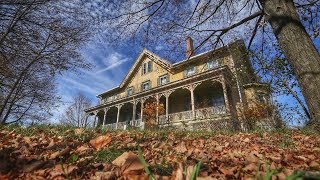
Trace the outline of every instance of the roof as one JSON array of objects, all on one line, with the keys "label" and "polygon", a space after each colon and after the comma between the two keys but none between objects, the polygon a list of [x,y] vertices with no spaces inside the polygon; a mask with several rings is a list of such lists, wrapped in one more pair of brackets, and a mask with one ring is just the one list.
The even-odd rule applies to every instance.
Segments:
[{"label": "roof", "polygon": [[183,65],[188,64],[192,62],[202,56],[219,52],[223,50],[227,50],[231,44],[238,43],[239,39],[228,45],[220,47],[216,49],[211,50],[192,56],[191,57],[175,63],[173,64],[169,61],[160,57],[147,49],[143,49],[135,61],[135,62],[128,72],[128,73],[120,84],[120,85],[106,91],[102,93],[97,95],[97,97],[98,97],[111,93],[120,89],[124,87],[129,81],[132,76],[134,76],[135,70],[140,67],[138,65],[142,62],[144,57],[146,56],[170,72],[172,72],[172,69],[179,67]]}]

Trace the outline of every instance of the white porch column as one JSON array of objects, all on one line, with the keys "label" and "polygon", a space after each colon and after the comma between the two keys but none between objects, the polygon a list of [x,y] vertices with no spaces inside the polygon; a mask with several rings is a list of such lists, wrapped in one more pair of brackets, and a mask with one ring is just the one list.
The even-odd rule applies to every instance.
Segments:
[{"label": "white porch column", "polygon": [[167,93],[166,94],[166,120],[169,121],[169,95],[171,94]]},{"label": "white porch column", "polygon": [[197,118],[195,116],[195,110],[194,95],[194,88],[192,87],[190,88],[191,96],[191,101],[192,115],[192,119],[193,119]]},{"label": "white porch column", "polygon": [[158,110],[159,102],[159,94],[156,94],[156,123],[158,124],[159,108]]},{"label": "white porch column", "polygon": [[106,117],[108,109],[109,108],[105,108],[104,111],[103,125],[104,127],[106,123]]},{"label": "white porch column", "polygon": [[118,128],[118,124],[120,116],[120,113],[121,105],[118,105],[117,108],[118,109],[117,116],[116,129]]},{"label": "white porch column", "polygon": [[144,101],[145,100],[141,99],[141,122],[143,122],[143,111],[144,105]]},{"label": "white porch column", "polygon": [[132,121],[135,121],[136,113],[136,102],[133,102],[133,110]]},{"label": "white porch column", "polygon": [[225,104],[226,112],[227,113],[231,112],[230,111],[230,105],[228,100],[228,96],[226,83],[224,78],[225,77],[221,76],[221,80],[223,91]]},{"label": "white porch column", "polygon": [[97,127],[96,126],[97,120],[97,116],[98,112],[96,110],[94,113],[94,117],[93,128]]}]

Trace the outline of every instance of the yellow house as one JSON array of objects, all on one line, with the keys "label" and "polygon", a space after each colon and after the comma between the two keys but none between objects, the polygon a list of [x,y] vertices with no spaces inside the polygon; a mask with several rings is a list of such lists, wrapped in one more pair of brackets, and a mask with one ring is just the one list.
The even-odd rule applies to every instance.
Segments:
[{"label": "yellow house", "polygon": [[243,41],[238,40],[228,45],[197,55],[193,54],[193,40],[188,36],[187,43],[186,59],[176,63],[172,63],[145,49],[140,54],[120,85],[98,95],[100,101],[99,105],[90,108],[85,110],[87,114],[95,116],[95,125],[101,125],[107,128],[116,128],[121,129],[131,126],[139,127],[143,126],[144,119],[143,110],[146,103],[151,101],[163,104],[166,112],[163,114],[156,113],[156,121],[159,126],[178,126],[186,125],[192,129],[203,128],[222,128],[235,127],[241,115],[241,109],[251,105],[258,101],[264,103],[268,102],[270,98],[268,85],[260,82],[255,75],[249,61]]}]

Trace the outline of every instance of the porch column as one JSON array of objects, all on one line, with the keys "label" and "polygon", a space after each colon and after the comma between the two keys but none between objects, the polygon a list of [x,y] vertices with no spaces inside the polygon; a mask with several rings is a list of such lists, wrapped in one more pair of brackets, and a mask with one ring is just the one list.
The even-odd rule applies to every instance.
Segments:
[{"label": "porch column", "polygon": [[109,108],[105,108],[104,111],[103,125],[104,127],[106,123],[106,117],[108,109]]},{"label": "porch column", "polygon": [[133,102],[133,110],[132,121],[135,121],[136,113],[136,102]]},{"label": "porch column", "polygon": [[143,122],[143,111],[144,105],[144,101],[145,100],[141,99],[141,122]]},{"label": "porch column", "polygon": [[169,93],[167,93],[166,96],[166,120],[169,121]]},{"label": "porch column", "polygon": [[194,96],[194,89],[192,88],[190,89],[191,93],[191,100],[192,112],[192,116],[194,120],[195,118],[195,109]]},{"label": "porch column", "polygon": [[118,105],[117,108],[118,109],[117,116],[116,129],[118,128],[118,125],[120,114],[121,105]]},{"label": "porch column", "polygon": [[158,110],[159,102],[159,94],[156,94],[156,123],[158,124],[159,108]]},{"label": "porch column", "polygon": [[221,81],[223,90],[224,98],[225,103],[226,113],[229,113],[230,111],[230,105],[228,99],[227,88],[225,80],[223,76],[221,76]]},{"label": "porch column", "polygon": [[97,127],[96,126],[97,120],[97,116],[98,112],[96,110],[94,113],[94,117],[93,128]]}]

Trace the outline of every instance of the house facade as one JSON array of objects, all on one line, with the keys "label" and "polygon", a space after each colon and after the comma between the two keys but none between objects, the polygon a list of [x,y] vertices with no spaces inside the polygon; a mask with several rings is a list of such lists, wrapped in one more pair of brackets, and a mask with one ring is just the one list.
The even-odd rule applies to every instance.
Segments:
[{"label": "house facade", "polygon": [[233,127],[238,126],[242,115],[242,110],[246,107],[254,105],[256,102],[263,103],[268,103],[270,98],[270,92],[267,84],[261,83],[255,75],[249,61],[243,41],[239,40],[227,45],[211,51],[196,55],[193,54],[193,40],[188,36],[187,41],[186,59],[176,63],[172,63],[145,49],[140,54],[126,76],[119,86],[97,95],[100,104],[85,110],[88,115],[93,115],[95,120],[95,125],[101,125],[106,128],[117,129],[124,129],[129,126],[138,127],[143,127],[145,119],[144,112],[145,105],[149,102],[155,102],[163,105],[164,111],[160,112],[156,108],[156,123],[160,126],[173,126],[180,127],[184,126],[192,129],[205,128],[216,129]]}]

